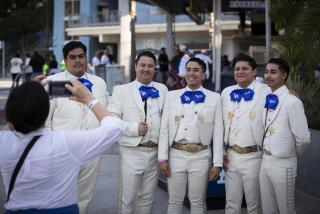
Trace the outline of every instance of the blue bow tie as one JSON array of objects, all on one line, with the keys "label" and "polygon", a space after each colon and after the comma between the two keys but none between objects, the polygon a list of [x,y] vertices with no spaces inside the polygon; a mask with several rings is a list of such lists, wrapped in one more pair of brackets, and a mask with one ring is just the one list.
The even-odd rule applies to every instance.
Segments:
[{"label": "blue bow tie", "polygon": [[254,91],[252,89],[246,88],[248,89],[237,89],[233,90],[230,94],[231,101],[236,102],[240,102],[242,98],[246,101],[250,101],[253,99]]},{"label": "blue bow tie", "polygon": [[185,91],[180,97],[182,105],[183,104],[190,104],[193,100],[196,103],[203,103],[205,100],[206,95],[201,91]]},{"label": "blue bow tie", "polygon": [[272,94],[268,94],[266,97],[266,102],[264,107],[268,109],[272,109],[274,110],[276,109],[279,102],[279,100],[277,96],[278,95]]},{"label": "blue bow tie", "polygon": [[156,88],[147,86],[140,86],[139,90],[142,100],[142,101],[146,101],[149,97],[154,98],[158,98],[159,96],[159,92]]},{"label": "blue bow tie", "polygon": [[92,89],[93,83],[91,82],[87,79],[82,78],[78,78],[78,82],[79,81],[84,85],[85,85],[90,92],[92,92]]}]

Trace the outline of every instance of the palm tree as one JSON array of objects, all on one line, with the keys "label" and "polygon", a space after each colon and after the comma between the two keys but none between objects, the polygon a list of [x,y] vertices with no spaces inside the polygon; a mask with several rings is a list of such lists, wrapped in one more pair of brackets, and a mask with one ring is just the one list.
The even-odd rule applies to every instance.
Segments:
[{"label": "palm tree", "polygon": [[[273,7],[275,9],[269,15],[276,20],[280,20],[277,26],[280,28],[284,28],[286,33],[280,40],[276,42],[273,48],[273,55],[279,56],[287,60],[291,66],[291,72],[287,84],[291,89],[300,95],[300,97],[304,104],[310,127],[320,129],[320,112],[318,106],[320,106],[320,96],[316,96],[320,93],[320,82],[319,78],[315,78],[315,70],[320,64],[320,11],[320,0],[297,1],[275,0],[271,2],[271,11]],[[293,7],[298,8],[293,12],[286,12],[289,10],[293,9]],[[280,13],[280,11],[284,11],[284,13]]]}]

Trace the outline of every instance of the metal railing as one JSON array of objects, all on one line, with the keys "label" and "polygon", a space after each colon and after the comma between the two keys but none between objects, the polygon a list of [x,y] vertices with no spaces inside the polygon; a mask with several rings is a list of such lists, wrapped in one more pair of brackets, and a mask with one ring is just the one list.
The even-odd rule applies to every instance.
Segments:
[{"label": "metal railing", "polygon": [[[82,14],[78,16],[66,17],[68,21],[69,27],[78,27],[101,26],[107,26],[120,25],[120,17],[121,15],[119,10],[108,10],[110,11],[91,13],[90,15]],[[137,11],[136,24],[157,24],[166,23],[166,13],[159,11],[157,11],[153,8],[149,8],[145,9],[141,9]],[[186,15],[176,15],[175,18],[175,23],[194,22]],[[239,20],[239,16],[237,15],[222,14],[222,20]],[[209,20],[208,14],[205,14],[205,21]]]},{"label": "metal railing", "polygon": [[94,26],[103,26],[107,25],[110,26],[115,25],[119,25],[120,23],[120,12],[117,10],[109,10],[111,11],[104,12],[100,12],[92,13],[89,15],[85,14],[81,14],[76,19],[73,17],[68,17],[68,21],[69,27],[75,27]]}]

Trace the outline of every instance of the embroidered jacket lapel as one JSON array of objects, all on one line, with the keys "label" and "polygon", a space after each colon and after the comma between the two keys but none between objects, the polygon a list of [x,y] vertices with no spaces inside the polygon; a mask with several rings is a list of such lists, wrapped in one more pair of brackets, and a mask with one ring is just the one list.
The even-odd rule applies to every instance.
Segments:
[{"label": "embroidered jacket lapel", "polygon": [[141,96],[137,86],[137,84],[134,80],[134,82],[132,82],[131,86],[131,90],[132,96],[134,100],[135,103],[141,112],[144,114],[144,104],[141,98]]}]

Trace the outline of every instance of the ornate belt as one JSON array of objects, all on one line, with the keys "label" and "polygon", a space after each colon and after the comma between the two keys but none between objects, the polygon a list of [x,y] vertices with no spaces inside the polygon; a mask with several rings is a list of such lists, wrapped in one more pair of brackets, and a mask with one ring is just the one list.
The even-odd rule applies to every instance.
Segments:
[{"label": "ornate belt", "polygon": [[191,153],[196,153],[200,151],[208,148],[208,146],[207,145],[203,145],[200,143],[193,143],[183,144],[174,142],[171,147],[175,149],[181,150]]},{"label": "ornate belt", "polygon": [[245,154],[255,152],[259,151],[258,150],[258,146],[256,145],[244,147],[241,147],[235,144],[236,145],[230,146],[229,147],[230,149],[239,154]]},{"label": "ornate belt", "polygon": [[150,140],[144,143],[138,144],[138,148],[139,147],[154,148],[158,146],[157,144]]}]

